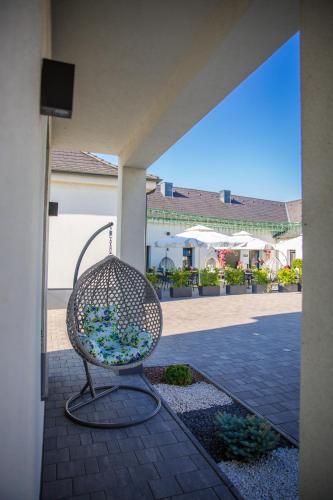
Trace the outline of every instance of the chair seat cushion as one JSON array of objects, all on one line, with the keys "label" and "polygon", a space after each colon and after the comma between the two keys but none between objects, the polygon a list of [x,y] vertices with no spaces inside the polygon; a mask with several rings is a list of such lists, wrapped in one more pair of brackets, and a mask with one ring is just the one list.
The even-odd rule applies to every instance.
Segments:
[{"label": "chair seat cushion", "polygon": [[142,330],[136,325],[129,325],[123,330],[119,330],[117,321],[118,317],[116,308],[113,305],[103,308],[96,306],[87,306],[85,310],[84,329],[84,333],[77,333],[82,347],[90,356],[96,359],[99,363],[110,366],[130,364],[144,358],[151,349],[153,341],[152,335],[149,332]]}]

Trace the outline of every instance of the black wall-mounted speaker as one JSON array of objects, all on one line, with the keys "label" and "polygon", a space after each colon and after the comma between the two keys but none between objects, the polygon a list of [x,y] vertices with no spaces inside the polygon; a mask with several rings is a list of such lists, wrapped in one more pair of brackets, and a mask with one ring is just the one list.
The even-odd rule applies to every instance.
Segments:
[{"label": "black wall-mounted speaker", "polygon": [[44,115],[66,118],[71,118],[72,114],[73,102],[74,76],[75,66],[74,64],[65,63],[48,59],[43,59],[41,82],[41,114]]},{"label": "black wall-mounted speaker", "polygon": [[48,215],[51,216],[58,216],[58,202],[49,202],[49,211]]}]

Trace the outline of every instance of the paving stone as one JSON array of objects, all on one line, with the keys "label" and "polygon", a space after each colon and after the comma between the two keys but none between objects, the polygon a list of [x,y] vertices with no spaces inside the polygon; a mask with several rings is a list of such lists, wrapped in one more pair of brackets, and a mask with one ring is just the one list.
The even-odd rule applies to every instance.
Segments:
[{"label": "paving stone", "polygon": [[90,494],[90,500],[104,500],[106,499],[106,495],[105,495],[104,491],[98,491],[100,492],[95,492]]},{"label": "paving stone", "polygon": [[233,500],[236,498],[235,497],[229,489],[228,487],[223,484],[218,485],[220,486],[216,486],[213,488],[219,499],[224,500]]},{"label": "paving stone", "polygon": [[176,479],[172,477],[162,479],[150,480],[149,483],[153,493],[155,499],[161,499],[172,495],[176,495],[182,493],[182,489]]},{"label": "paving stone", "polygon": [[138,460],[134,452],[130,451],[124,453],[114,454],[98,458],[99,467],[101,471],[118,466],[133,466],[138,465]]},{"label": "paving stone", "polygon": [[64,462],[69,461],[69,450],[68,448],[64,448],[62,449],[57,449],[46,451],[45,450],[44,457],[44,463],[47,464],[52,464],[60,462]]},{"label": "paving stone", "polygon": [[57,447],[57,438],[55,437],[47,437],[49,438],[44,438],[44,450],[48,451],[49,450],[56,449]]},{"label": "paving stone", "polygon": [[111,488],[115,481],[116,477],[114,473],[110,470],[105,473],[90,474],[74,478],[73,483],[74,494],[92,493],[102,491],[107,488]]},{"label": "paving stone", "polygon": [[149,464],[140,465],[133,467],[129,467],[129,472],[133,482],[138,483],[138,482],[147,481],[151,479],[155,479],[159,478],[159,475],[153,463]]},{"label": "paving stone", "polygon": [[209,488],[210,489],[206,489],[198,491],[175,496],[172,497],[172,500],[216,500],[219,498],[216,494],[213,489]]},{"label": "paving stone", "polygon": [[165,477],[175,475],[181,471],[186,472],[196,471],[197,467],[193,461],[188,457],[181,457],[179,458],[171,459],[160,462],[155,462],[155,466],[158,472],[162,478]]},{"label": "paving stone", "polygon": [[81,446],[75,446],[70,448],[70,455],[72,460],[74,460],[82,458],[87,458],[100,456],[108,454],[107,453],[107,447],[105,443],[94,443],[89,445]]},{"label": "paving stone", "polygon": [[45,482],[52,481],[56,480],[56,464],[52,464],[48,465],[44,465],[43,468],[42,480]]},{"label": "paving stone", "polygon": [[99,468],[97,460],[95,457],[85,460],[84,462],[86,474],[91,474],[99,472]]},{"label": "paving stone", "polygon": [[171,444],[169,445],[160,446],[159,449],[161,453],[165,459],[174,458],[185,456],[187,456],[193,454],[197,451],[197,448],[189,441],[183,441],[185,442]]},{"label": "paving stone", "polygon": [[139,450],[144,448],[143,440],[139,437],[129,437],[131,438],[122,439],[118,440],[118,442],[121,452],[125,452],[135,450]]},{"label": "paving stone", "polygon": [[72,493],[72,479],[63,479],[65,480],[60,480],[48,482],[44,483],[43,487],[42,496],[42,500],[55,500],[68,497],[71,497]]},{"label": "paving stone", "polygon": [[56,447],[59,448],[64,448],[69,447],[78,446],[81,444],[80,437],[79,435],[67,435],[63,436],[58,436],[57,440],[56,441]]},{"label": "paving stone", "polygon": [[220,484],[221,480],[213,470],[209,468],[191,472],[182,473],[176,475],[177,480],[180,484],[184,492],[191,492],[197,490],[211,487]]},{"label": "paving stone", "polygon": [[290,422],[294,422],[297,417],[297,413],[292,411],[286,411],[284,412],[280,412],[273,414],[267,415],[267,417],[272,423],[277,424],[282,424]]},{"label": "paving stone", "polygon": [[85,471],[84,462],[80,460],[81,461],[74,461],[58,463],[57,466],[57,477],[60,479],[71,478],[85,474]]},{"label": "paving stone", "polygon": [[162,461],[163,459],[162,455],[158,448],[149,448],[147,449],[134,451],[137,457],[140,464],[144,464],[153,462]]},{"label": "paving stone", "polygon": [[177,440],[173,432],[169,431],[168,432],[164,432],[141,437],[146,448],[164,445],[169,444],[177,443]]}]

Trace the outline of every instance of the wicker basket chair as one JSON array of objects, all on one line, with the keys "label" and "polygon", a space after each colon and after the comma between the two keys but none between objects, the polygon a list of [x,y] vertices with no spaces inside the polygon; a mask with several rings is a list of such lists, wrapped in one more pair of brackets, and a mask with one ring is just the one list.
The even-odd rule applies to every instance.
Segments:
[{"label": "wicker basket chair", "polygon": [[[67,308],[67,330],[72,346],[83,360],[87,380],[81,391],[73,396],[66,402],[65,414],[76,422],[87,426],[113,428],[133,425],[146,421],[157,413],[162,405],[157,395],[149,390],[140,386],[119,384],[98,387],[94,386],[88,363],[104,368],[119,371],[136,367],[149,357],[156,347],[162,332],[162,315],[160,303],[154,289],[144,275],[133,267],[111,254],[87,270],[76,281],[79,266],[86,249],[97,234],[108,227],[112,228],[112,222],[99,230],[91,237],[80,256],[74,278],[75,283]],[[93,421],[74,415],[75,411],[90,404],[111,393],[119,390],[134,391],[145,393],[154,401],[154,409],[146,414],[120,421]]]}]

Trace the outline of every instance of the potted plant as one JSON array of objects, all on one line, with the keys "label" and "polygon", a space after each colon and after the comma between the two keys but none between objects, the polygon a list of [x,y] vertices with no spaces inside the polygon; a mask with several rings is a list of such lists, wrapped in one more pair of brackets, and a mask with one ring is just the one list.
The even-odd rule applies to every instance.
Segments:
[{"label": "potted plant", "polygon": [[160,301],[161,299],[162,301],[162,293],[161,282],[159,277],[155,271],[154,269],[150,269],[147,273],[146,271],[146,277],[153,287]]},{"label": "potted plant", "polygon": [[298,291],[301,291],[302,289],[302,259],[300,258],[296,258],[298,259],[294,259],[292,263],[292,269],[296,272],[298,281]]},{"label": "potted plant", "polygon": [[226,285],[226,293],[234,295],[237,294],[242,294],[246,293],[245,274],[244,270],[240,267],[236,268],[231,268],[233,267],[226,266],[224,270],[224,274]]},{"label": "potted plant", "polygon": [[170,288],[170,297],[176,298],[187,297],[192,297],[192,288],[190,285],[189,279],[190,275],[190,271],[185,269],[179,269],[173,271],[170,277],[172,285]]},{"label": "potted plant", "polygon": [[279,286],[279,292],[297,292],[298,290],[298,279],[297,274],[295,270],[290,268],[290,266],[286,266],[278,270],[277,275]]},{"label": "potted plant", "polygon": [[216,296],[220,295],[220,289],[219,270],[216,268],[211,270],[207,268],[200,270],[200,284],[198,287],[200,297],[201,296]]},{"label": "potted plant", "polygon": [[252,275],[252,293],[266,293],[268,290],[268,285],[270,282],[269,274],[269,270],[267,269],[258,269],[255,267],[251,269]]}]

